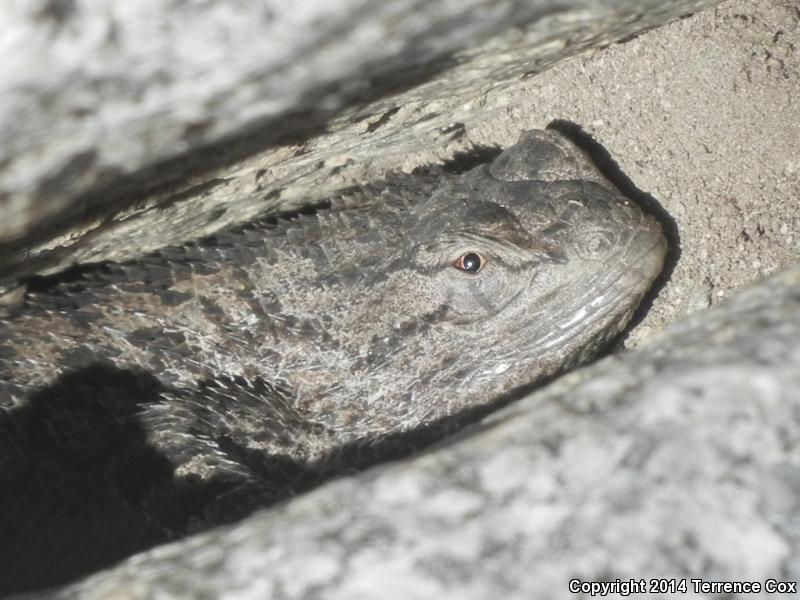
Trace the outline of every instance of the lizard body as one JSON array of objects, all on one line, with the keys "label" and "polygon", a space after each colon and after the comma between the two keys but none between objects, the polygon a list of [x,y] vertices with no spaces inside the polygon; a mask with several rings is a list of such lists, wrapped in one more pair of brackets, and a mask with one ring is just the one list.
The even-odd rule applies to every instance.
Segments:
[{"label": "lizard body", "polygon": [[[104,265],[84,278],[32,295],[0,323],[0,479],[6,490],[0,508],[4,560],[17,582],[2,582],[9,591],[69,578],[138,549],[211,524],[232,520],[267,502],[288,496],[324,465],[358,463],[352,454],[469,412],[591,356],[621,331],[661,268],[666,245],[659,225],[603,178],[577,148],[557,133],[532,131],[492,161],[466,173],[403,177],[332,200],[330,208],[291,220],[259,223],[124,263]],[[92,523],[105,516],[107,525],[94,532]]]}]

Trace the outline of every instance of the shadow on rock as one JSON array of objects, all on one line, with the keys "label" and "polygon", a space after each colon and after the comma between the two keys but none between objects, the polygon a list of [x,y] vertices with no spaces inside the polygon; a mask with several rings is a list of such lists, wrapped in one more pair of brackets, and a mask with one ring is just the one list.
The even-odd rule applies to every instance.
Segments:
[{"label": "shadow on rock", "polygon": [[[97,571],[133,554],[214,525],[234,522],[257,510],[311,488],[336,475],[354,472],[381,461],[400,458],[437,440],[466,421],[473,421],[489,411],[488,407],[413,431],[362,440],[335,449],[330,455],[312,463],[242,448],[220,423],[200,423],[208,419],[182,415],[182,402],[198,407],[198,397],[168,388],[148,372],[118,368],[109,363],[98,363],[66,373],[49,386],[34,393],[25,405],[0,412],[0,583],[0,596],[55,586]],[[175,466],[188,457],[204,460],[217,455],[235,468],[212,469],[209,477],[178,473]],[[167,406],[168,418],[161,423],[142,417],[154,406]],[[163,433],[169,441],[157,449],[151,439]],[[212,398],[207,411],[214,413],[216,400]]]},{"label": "shadow on rock", "polygon": [[53,384],[33,395],[25,406],[0,412],[0,482],[4,491],[0,497],[0,565],[0,594],[52,585],[123,557],[144,547],[152,540],[163,536],[162,524],[147,517],[140,508],[151,482],[168,488],[171,478],[171,466],[147,446],[144,434],[133,417],[142,403],[156,401],[161,384],[153,377],[98,364],[65,375]]}]

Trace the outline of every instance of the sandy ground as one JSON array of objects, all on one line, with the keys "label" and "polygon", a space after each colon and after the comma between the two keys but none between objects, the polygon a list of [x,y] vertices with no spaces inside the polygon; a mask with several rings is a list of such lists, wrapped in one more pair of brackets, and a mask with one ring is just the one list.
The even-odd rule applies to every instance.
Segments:
[{"label": "sandy ground", "polygon": [[[283,201],[312,189],[359,183],[398,169],[409,170],[422,163],[442,161],[473,145],[505,147],[515,142],[521,130],[545,127],[557,120],[584,131],[614,180],[651,205],[663,216],[674,247],[664,281],[644,318],[631,333],[627,345],[632,347],[673,319],[722,301],[737,289],[770,273],[797,257],[800,246],[800,31],[800,10],[793,0],[733,0],[616,44],[576,56],[538,75],[476,80],[474,95],[468,99],[414,89],[398,97],[383,99],[330,124],[329,133],[305,142],[300,159],[291,158],[292,147],[266,153],[239,167],[242,174],[267,171],[281,187]],[[385,124],[366,135],[364,123],[376,123],[381,114],[392,116]],[[524,43],[509,53],[509,63],[520,60]],[[482,67],[479,59],[465,67],[478,75]],[[425,84],[447,88],[447,81]],[[463,136],[450,135],[463,126]]]},{"label": "sandy ground", "polygon": [[[283,202],[306,197],[315,189],[322,195],[328,190],[381,177],[386,172],[443,160],[473,146],[509,146],[523,130],[560,122],[563,127],[581,129],[613,179],[656,209],[665,221],[673,247],[666,275],[642,321],[633,330],[627,344],[634,347],[671,321],[725,300],[741,287],[775,271],[797,257],[800,244],[800,12],[796,0],[733,0],[625,41],[569,59],[540,74],[476,83],[473,97],[429,96],[417,89],[358,108],[330,123],[326,133],[302,143],[302,154],[294,147],[277,148],[252,157],[224,175],[228,196],[208,196],[208,207],[225,206],[245,219],[256,205],[241,201],[245,180],[258,188],[259,197],[270,197],[270,188],[281,189]],[[126,236],[137,241],[144,226],[139,221],[126,230],[124,225],[94,238],[99,248],[125,245]],[[157,215],[166,230],[182,215],[199,211],[197,205],[176,203]],[[259,173],[266,173],[270,182],[263,189],[258,185]],[[392,116],[372,132],[381,114]]]},{"label": "sandy ground", "polygon": [[634,343],[672,319],[721,301],[739,287],[770,273],[798,256],[800,241],[800,8],[791,0],[735,0],[608,48],[571,59],[517,87],[486,96],[486,122],[472,126],[471,138],[483,143],[510,142],[517,129],[542,126],[559,119],[576,123],[602,146],[634,186],[657,201],[673,222],[674,268],[648,314],[631,336]]},{"label": "sandy ground", "polygon": [[[540,73],[542,65],[533,58],[531,40],[524,31],[510,31],[482,46],[475,46],[459,66],[415,88],[362,105],[347,108],[316,137],[258,153],[235,165],[185,184],[201,191],[186,194],[187,200],[170,199],[152,211],[145,200],[106,229],[94,233],[90,244],[68,259],[78,261],[127,258],[139,252],[207,234],[227,224],[249,220],[265,210],[283,210],[316,201],[340,188],[382,178],[388,171],[410,170],[420,165],[441,162],[475,146],[505,147],[515,142],[521,130],[544,127],[556,120],[583,131],[614,179],[663,215],[674,247],[665,280],[644,319],[631,333],[628,345],[634,345],[671,320],[723,300],[736,289],[771,272],[795,258],[800,248],[800,75],[800,10],[794,0],[733,0],[619,43],[578,55]],[[68,243],[70,235],[46,243],[51,247]]]}]

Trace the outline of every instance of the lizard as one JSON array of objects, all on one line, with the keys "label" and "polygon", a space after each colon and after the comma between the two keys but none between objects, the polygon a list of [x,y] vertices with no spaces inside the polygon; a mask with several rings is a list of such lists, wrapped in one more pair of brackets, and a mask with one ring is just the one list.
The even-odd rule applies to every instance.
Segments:
[{"label": "lizard", "polygon": [[401,175],[339,195],[317,212],[290,219],[264,220],[126,262],[100,264],[76,279],[33,292],[0,321],[0,535],[4,539],[0,593],[63,582],[141,549],[219,523],[238,519],[256,508],[292,495],[328,471],[341,472],[374,459],[362,457],[413,442],[415,433],[454,428],[469,415],[596,354],[623,330],[662,267],[667,245],[659,222],[616,189],[581,150],[559,132],[532,130],[488,162],[467,171]]}]

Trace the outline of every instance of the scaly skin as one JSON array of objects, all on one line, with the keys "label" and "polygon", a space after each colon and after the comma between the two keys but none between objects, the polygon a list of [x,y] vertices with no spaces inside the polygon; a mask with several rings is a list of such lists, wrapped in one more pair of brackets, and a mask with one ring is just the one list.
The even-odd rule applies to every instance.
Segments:
[{"label": "scaly skin", "polygon": [[[3,564],[19,565],[1,589],[24,589],[73,577],[133,551],[208,524],[231,520],[308,484],[319,475],[365,462],[364,450],[405,444],[405,437],[460,416],[589,357],[620,332],[662,266],[665,244],[660,226],[608,183],[576,148],[557,133],[533,131],[490,163],[461,175],[408,176],[334,200],[330,209],[289,221],[256,225],[127,263],[106,265],[82,280],[33,295],[0,325],[0,481],[8,490],[0,504],[0,536],[14,543]],[[94,532],[89,524],[99,520],[106,523]]]}]

